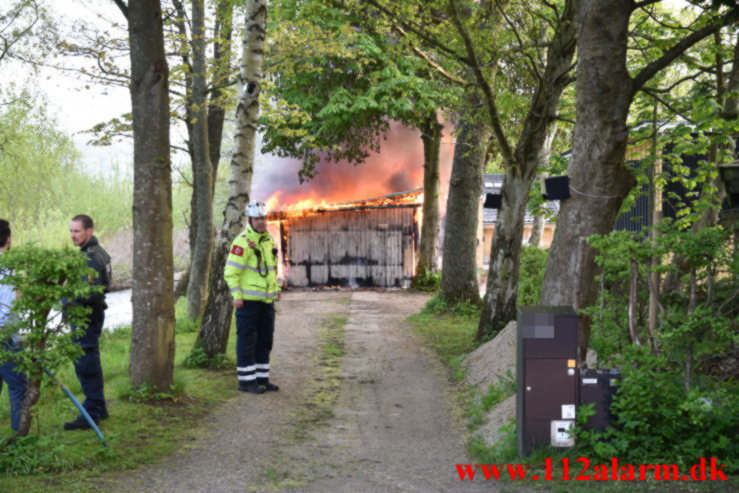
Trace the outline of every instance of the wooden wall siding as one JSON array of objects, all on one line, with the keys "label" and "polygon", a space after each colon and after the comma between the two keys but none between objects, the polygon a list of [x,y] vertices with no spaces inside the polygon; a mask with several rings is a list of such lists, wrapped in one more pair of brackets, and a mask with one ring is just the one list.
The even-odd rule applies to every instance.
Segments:
[{"label": "wooden wall siding", "polygon": [[306,217],[287,219],[287,244],[289,264],[287,279],[289,285],[301,287],[323,285],[397,287],[408,287],[415,272],[417,253],[418,226],[415,221],[415,207],[398,207],[394,208],[348,210],[323,212]]}]

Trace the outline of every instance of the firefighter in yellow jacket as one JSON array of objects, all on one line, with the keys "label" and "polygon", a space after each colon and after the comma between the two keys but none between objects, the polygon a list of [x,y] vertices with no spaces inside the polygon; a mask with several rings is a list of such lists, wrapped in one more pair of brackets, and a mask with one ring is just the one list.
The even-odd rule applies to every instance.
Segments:
[{"label": "firefighter in yellow jacket", "polygon": [[259,394],[269,391],[276,391],[280,388],[269,381],[269,359],[273,341],[275,314],[274,302],[278,299],[280,289],[277,281],[276,264],[277,251],[272,237],[267,231],[266,210],[265,203],[253,202],[247,205],[249,227],[237,237],[232,244],[224,272],[224,277],[230,289],[235,309],[237,332],[236,353],[239,390],[251,393]]}]

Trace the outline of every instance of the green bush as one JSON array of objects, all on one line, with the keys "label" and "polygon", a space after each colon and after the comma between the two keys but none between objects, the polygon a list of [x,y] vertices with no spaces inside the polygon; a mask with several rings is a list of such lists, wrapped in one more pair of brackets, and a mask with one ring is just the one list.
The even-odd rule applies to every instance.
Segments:
[{"label": "green bush", "polygon": [[739,425],[739,400],[735,385],[708,385],[685,392],[681,376],[665,357],[652,355],[643,348],[634,348],[623,357],[622,379],[611,409],[616,417],[613,428],[601,433],[583,430],[577,433],[579,452],[593,460],[608,460],[613,456],[624,462],[637,463],[673,463],[683,467],[693,464],[699,457],[717,457],[719,463],[736,466],[739,462],[739,450],[734,439]]},{"label": "green bush", "polygon": [[425,272],[421,275],[417,276],[413,278],[411,285],[412,288],[423,292],[434,292],[438,290],[440,282],[441,274],[440,272],[435,273]]},{"label": "green bush", "polygon": [[65,445],[56,442],[52,436],[27,435],[9,440],[0,440],[0,474],[9,475],[26,475],[41,472],[54,472],[72,469],[72,463],[64,458]]},{"label": "green bush", "polygon": [[[731,301],[736,292],[737,260],[732,257],[733,244],[729,232],[719,227],[706,227],[700,230],[689,229],[667,220],[660,227],[660,235],[653,239],[621,230],[589,239],[598,252],[596,262],[602,266],[597,304],[584,310],[593,319],[591,347],[596,350],[600,361],[621,369],[623,377],[613,402],[614,428],[604,433],[580,430],[577,438],[582,455],[603,460],[613,457],[632,463],[673,463],[683,467],[691,465],[700,457],[716,457],[723,464],[738,464],[739,450],[733,442],[739,425],[737,384],[727,374],[723,364],[732,358],[736,345],[736,304]],[[648,278],[653,271],[672,281],[664,283],[657,298],[659,307],[657,323],[651,332],[647,327],[650,292]],[[633,302],[636,338],[629,331],[629,291],[633,275],[637,288],[637,295]]]},{"label": "green bush", "polygon": [[226,354],[221,353],[211,358],[207,357],[204,349],[199,346],[194,346],[190,353],[186,356],[182,362],[182,365],[187,368],[221,368],[221,369],[233,367],[233,363]]},{"label": "green bush", "polygon": [[138,387],[133,387],[130,384],[119,389],[118,396],[119,399],[136,403],[140,403],[156,401],[172,401],[176,402],[184,394],[185,388],[185,381],[175,375],[175,379],[168,392],[157,391],[154,387],[146,383]]},{"label": "green bush", "polygon": [[477,319],[480,315],[480,308],[472,303],[468,302],[463,302],[455,304],[450,304],[440,296],[436,295],[427,302],[422,313],[440,315],[445,315],[467,319]]}]

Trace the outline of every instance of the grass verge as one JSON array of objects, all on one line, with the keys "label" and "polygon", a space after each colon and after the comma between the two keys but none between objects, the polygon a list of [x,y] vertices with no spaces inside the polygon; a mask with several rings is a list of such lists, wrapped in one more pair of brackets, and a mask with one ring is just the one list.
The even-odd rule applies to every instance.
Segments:
[{"label": "grass verge", "polygon": [[[326,423],[334,414],[334,410],[340,397],[341,373],[341,365],[345,350],[344,335],[347,316],[339,314],[330,315],[324,322],[317,333],[319,343],[314,359],[315,365],[302,401],[290,414],[288,421],[290,425],[283,435],[292,446],[312,439],[312,432],[318,427]],[[292,458],[285,456],[284,450],[278,448],[265,469],[261,485],[256,489],[268,491],[280,491],[305,485],[314,480],[311,465],[306,463],[294,464],[289,467],[277,467],[273,464],[290,464]],[[341,305],[348,304],[341,298],[336,302]]]},{"label": "grass verge", "polygon": [[[173,387],[167,392],[158,394],[130,388],[128,373],[131,328],[124,328],[104,333],[101,339],[101,353],[105,379],[105,390],[110,416],[100,427],[110,446],[106,449],[91,430],[68,432],[62,429],[63,422],[74,419],[78,412],[57,386],[45,384],[37,407],[31,434],[20,447],[9,447],[9,406],[6,392],[0,398],[0,475],[0,489],[3,493],[20,492],[72,491],[80,492],[97,490],[96,480],[107,472],[132,468],[155,461],[181,447],[183,442],[197,438],[199,421],[210,411],[235,395],[233,370],[211,370],[184,368],[182,361],[194,344],[197,333],[191,330],[183,331],[178,328],[176,339],[177,353]],[[84,397],[70,363],[57,375],[77,398]],[[178,326],[186,321],[178,318]],[[234,353],[232,345],[227,354]],[[178,305],[178,314],[183,312]]]},{"label": "grass verge", "polygon": [[344,353],[344,329],[347,319],[346,315],[333,315],[328,318],[318,332],[319,346],[316,356],[317,374],[307,392],[305,401],[294,413],[291,419],[292,426],[287,436],[292,440],[296,442],[308,439],[313,428],[334,416],[334,408],[339,398],[339,389],[341,382],[341,363]]}]

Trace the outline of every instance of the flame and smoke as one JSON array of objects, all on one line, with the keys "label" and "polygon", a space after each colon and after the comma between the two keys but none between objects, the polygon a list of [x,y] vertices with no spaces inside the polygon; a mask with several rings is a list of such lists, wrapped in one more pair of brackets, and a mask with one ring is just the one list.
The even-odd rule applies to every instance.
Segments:
[{"label": "flame and smoke", "polygon": [[[419,131],[407,127],[393,121],[378,153],[371,153],[364,163],[354,166],[344,162],[334,163],[318,162],[316,177],[301,184],[298,179],[298,172],[303,165],[300,161],[269,156],[256,166],[252,193],[253,199],[264,201],[269,211],[285,211],[324,207],[337,203],[357,201],[416,189],[423,186],[423,148]],[[445,128],[440,153],[440,167],[442,208],[445,204],[454,146],[449,128]]]}]

